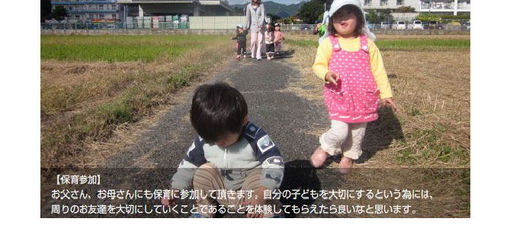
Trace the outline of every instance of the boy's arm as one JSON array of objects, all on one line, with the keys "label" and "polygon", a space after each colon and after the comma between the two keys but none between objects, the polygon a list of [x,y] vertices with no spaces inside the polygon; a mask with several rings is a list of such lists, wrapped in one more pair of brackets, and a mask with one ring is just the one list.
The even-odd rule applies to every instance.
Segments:
[{"label": "boy's arm", "polygon": [[180,163],[176,173],[173,176],[171,180],[171,188],[180,190],[185,189],[191,186],[193,176],[197,168],[206,162],[204,155],[203,146],[204,142],[200,137],[196,137],[193,143],[189,148],[184,159]]},{"label": "boy's arm", "polygon": [[380,91],[380,98],[383,99],[392,97],[391,85],[390,85],[384,65],[382,57],[380,52],[377,46],[370,40],[368,42],[369,46],[370,62],[372,72],[374,76],[375,81]]},{"label": "boy's arm", "polygon": [[253,139],[250,144],[254,150],[257,158],[262,164],[261,185],[267,189],[271,190],[279,188],[282,182],[284,174],[284,161],[281,155],[279,150],[266,132],[252,123],[249,123],[246,128],[247,130],[247,135]]}]

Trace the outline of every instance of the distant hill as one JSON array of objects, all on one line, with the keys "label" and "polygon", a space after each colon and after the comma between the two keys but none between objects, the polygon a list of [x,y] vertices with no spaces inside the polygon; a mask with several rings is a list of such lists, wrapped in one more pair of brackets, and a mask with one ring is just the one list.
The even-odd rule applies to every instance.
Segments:
[{"label": "distant hill", "polygon": [[[287,5],[277,3],[270,1],[263,1],[263,2],[265,9],[265,13],[268,14],[277,15],[283,18],[290,16],[294,16],[298,12],[299,8],[307,1],[303,1],[295,4]],[[235,11],[239,12],[239,10],[243,10],[243,12],[246,5],[247,4],[242,4],[244,5],[231,5],[235,10]]]}]

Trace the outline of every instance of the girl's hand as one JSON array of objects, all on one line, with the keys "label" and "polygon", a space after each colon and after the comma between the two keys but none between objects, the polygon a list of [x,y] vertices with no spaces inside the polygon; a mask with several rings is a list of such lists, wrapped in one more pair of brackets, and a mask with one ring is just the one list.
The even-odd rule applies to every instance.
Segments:
[{"label": "girl's hand", "polygon": [[397,108],[395,104],[391,98],[384,98],[386,99],[382,99],[383,106],[385,106],[390,105],[394,112],[398,111],[397,110]]},{"label": "girl's hand", "polygon": [[325,80],[327,84],[330,83],[334,83],[332,84],[337,85],[337,81],[341,78],[340,77],[337,73],[331,72],[327,72],[325,76]]}]

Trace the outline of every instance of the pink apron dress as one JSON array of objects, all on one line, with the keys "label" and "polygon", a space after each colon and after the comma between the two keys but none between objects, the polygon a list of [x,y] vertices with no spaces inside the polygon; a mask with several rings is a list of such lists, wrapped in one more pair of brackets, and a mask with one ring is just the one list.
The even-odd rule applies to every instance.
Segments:
[{"label": "pink apron dress", "polygon": [[333,47],[332,55],[329,61],[329,71],[337,73],[341,78],[337,81],[337,86],[331,83],[325,84],[324,91],[324,99],[331,119],[349,123],[362,123],[376,120],[378,117],[377,111],[379,103],[379,91],[377,86],[371,68],[367,37],[363,35],[360,38],[361,45],[359,50],[355,52],[346,51],[341,48],[337,38],[334,36],[329,36]]}]

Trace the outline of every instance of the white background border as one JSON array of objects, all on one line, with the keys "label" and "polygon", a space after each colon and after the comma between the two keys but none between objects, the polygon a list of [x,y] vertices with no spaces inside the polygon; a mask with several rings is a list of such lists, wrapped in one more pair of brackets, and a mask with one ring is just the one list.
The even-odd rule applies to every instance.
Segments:
[{"label": "white background border", "polygon": [[[327,225],[339,226],[384,227],[427,227],[446,224],[455,227],[475,227],[491,225],[500,222],[508,221],[507,211],[508,205],[507,184],[509,177],[509,119],[509,73],[510,60],[509,56],[510,5],[508,1],[483,0],[471,1],[471,117],[471,178],[471,219],[268,219],[248,222],[244,219],[193,220],[179,219],[40,219],[40,61],[40,32],[39,28],[40,2],[28,1],[16,1],[2,2],[2,24],[0,92],[1,104],[1,163],[1,203],[0,210],[3,225],[16,226],[27,223],[41,227],[53,227],[63,225],[78,227],[118,227],[178,226],[187,227],[191,224],[208,227],[213,224],[225,227],[244,227],[248,225],[255,225],[259,227],[278,226],[290,227],[303,225],[317,227]],[[15,21],[8,20],[15,17]]]}]

